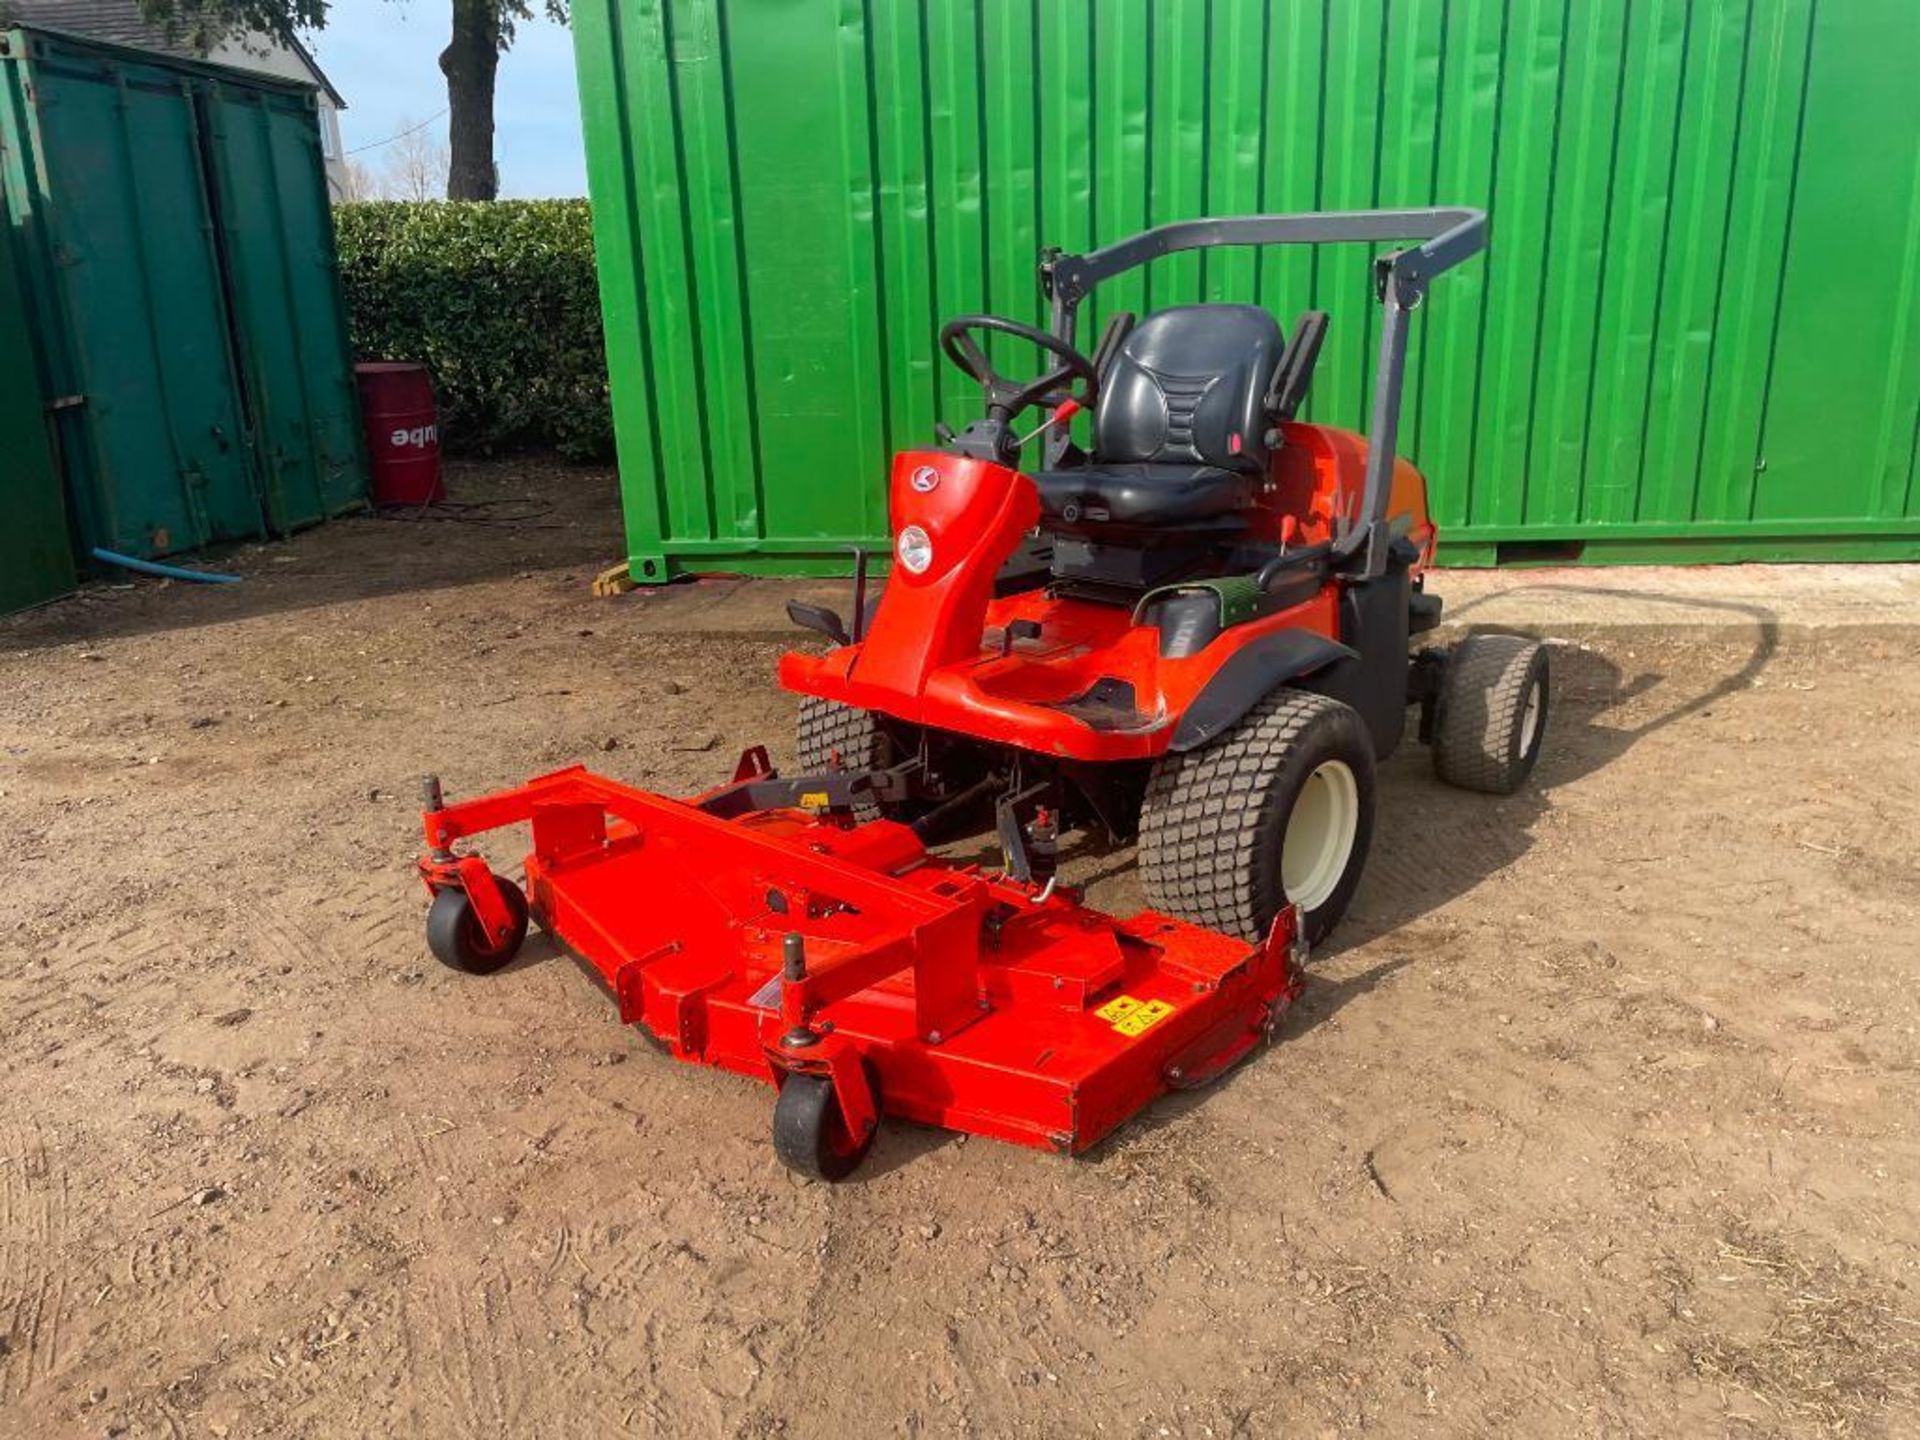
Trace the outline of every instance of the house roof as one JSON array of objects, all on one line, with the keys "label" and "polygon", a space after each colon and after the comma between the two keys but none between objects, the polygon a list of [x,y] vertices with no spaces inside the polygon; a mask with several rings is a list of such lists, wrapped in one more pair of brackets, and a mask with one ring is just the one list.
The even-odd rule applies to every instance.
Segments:
[{"label": "house roof", "polygon": [[[170,39],[164,26],[149,21],[142,12],[140,0],[0,0],[0,28],[17,23],[60,31],[110,43],[188,59],[203,60],[207,56],[184,35]],[[347,108],[345,100],[333,86],[306,48],[290,33],[257,37],[267,45],[278,44],[295,55],[338,110]]]}]

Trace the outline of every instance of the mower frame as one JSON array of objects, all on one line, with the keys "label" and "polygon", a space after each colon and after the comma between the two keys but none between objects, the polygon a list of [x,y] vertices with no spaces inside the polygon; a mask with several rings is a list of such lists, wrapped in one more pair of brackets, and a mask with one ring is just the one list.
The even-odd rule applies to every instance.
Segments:
[{"label": "mower frame", "polygon": [[[1270,1038],[1302,987],[1306,952],[1336,925],[1358,883],[1371,833],[1374,766],[1397,745],[1414,701],[1443,781],[1509,795],[1531,771],[1548,689],[1545,653],[1512,637],[1471,637],[1450,654],[1405,652],[1440,616],[1422,584],[1437,538],[1420,472],[1395,456],[1410,314],[1436,276],[1484,248],[1486,216],[1459,208],[1255,216],[1169,224],[1085,255],[1041,252],[1051,332],[984,315],[949,321],[942,346],[985,387],[987,415],[936,449],[894,455],[889,499],[898,560],[881,600],[868,603],[865,554],[857,552],[851,624],[821,605],[789,603],[790,618],[832,643],[827,653],[783,655],[780,682],[821,708],[802,714],[800,770],[782,777],[758,745],[743,754],[730,782],[680,802],[573,767],[450,806],[431,777],[423,798],[429,948],[450,966],[481,975],[508,965],[534,919],[604,982],[621,1014],[675,1057],[774,1085],[774,1150],[796,1172],[826,1180],[851,1173],[887,1115],[1073,1154],[1088,1148],[1162,1093],[1206,1083]],[[1147,564],[1147,534],[1103,570],[1084,531],[1085,557],[1040,570],[1017,559],[1042,527],[1041,489],[1018,465],[1020,446],[1044,430],[1049,464],[1067,455],[1066,420],[1097,391],[1101,365],[1072,346],[1078,306],[1098,284],[1164,255],[1219,246],[1395,242],[1420,243],[1372,258],[1383,318],[1368,436],[1294,419],[1327,319],[1311,310],[1286,344],[1228,336],[1231,356],[1276,354],[1261,403],[1243,387],[1227,451],[1259,439],[1232,525],[1167,511],[1196,535],[1164,565]],[[1058,873],[1062,831],[1081,826],[1140,843],[1150,909],[1122,919],[1089,908]],[[969,330],[1016,334],[1055,354],[1061,366],[1021,385],[997,373]],[[464,844],[520,824],[531,829],[525,893]],[[992,830],[1003,856],[998,868],[928,851],[934,841]],[[1318,809],[1322,834],[1308,832],[1309,875],[1287,875],[1296,815]],[[1014,436],[1012,417],[1034,403],[1054,408],[1038,431]],[[1100,352],[1121,345],[1127,317],[1115,316]],[[1069,370],[1086,388],[1061,394]]]}]

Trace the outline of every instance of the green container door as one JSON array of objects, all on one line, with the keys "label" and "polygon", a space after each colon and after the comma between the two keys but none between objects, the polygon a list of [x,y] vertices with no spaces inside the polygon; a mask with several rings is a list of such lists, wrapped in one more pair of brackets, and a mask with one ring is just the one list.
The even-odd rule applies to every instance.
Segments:
[{"label": "green container door", "polygon": [[[1790,172],[1780,164],[1764,184],[1797,176],[1798,184],[1780,241],[1788,259],[1772,347],[1768,411],[1755,422],[1762,440],[1751,484],[1734,487],[1727,498],[1731,512],[1776,527],[1831,513],[1876,519],[1911,536],[1920,513],[1920,425],[1914,418],[1920,394],[1920,126],[1914,89],[1915,61],[1920,58],[1920,8],[1902,6],[1895,21],[1881,4],[1821,4],[1816,35],[1830,53],[1817,64],[1790,53],[1786,63],[1805,66],[1801,112],[1812,121],[1797,139],[1798,163]],[[1777,26],[1784,41],[1798,41],[1804,27]],[[1763,268],[1749,284],[1770,278]]]},{"label": "green container door", "polygon": [[367,484],[349,342],[340,296],[332,219],[310,97],[212,81],[201,88],[217,218],[226,257],[230,291],[269,522],[278,533],[300,528],[363,503]]},{"label": "green container door", "polygon": [[360,503],[366,492],[366,471],[314,110],[305,87],[30,30],[0,35],[0,179],[14,214],[13,248],[30,298],[44,389],[57,400],[61,458],[84,550],[97,546],[145,557],[293,530]]},{"label": "green container door", "polygon": [[[1040,319],[1034,264],[1041,244],[1087,249],[1159,223],[1204,215],[1457,203],[1491,212],[1490,254],[1437,284],[1414,329],[1402,447],[1429,474],[1447,556],[1470,561],[1572,552],[1599,559],[1812,555],[1920,556],[1920,126],[1910,121],[1920,8],[1910,0],[1356,0],[947,0],[878,4],[745,0],[580,0],[573,12],[629,546],[637,579],[697,568],[844,570],[847,543],[883,544],[885,455],[978,414],[978,393],[935,355],[938,324],[969,309]],[[1378,327],[1364,251],[1175,256],[1095,294],[1102,306],[1140,310],[1196,300],[1257,300],[1288,324],[1308,307],[1332,313],[1310,417],[1362,429]]]},{"label": "green container door", "polygon": [[75,573],[60,485],[49,447],[43,403],[22,294],[18,284],[8,232],[10,223],[4,197],[0,197],[0,438],[0,513],[6,520],[0,531],[0,614],[64,595],[75,587]]},{"label": "green container door", "polygon": [[266,533],[253,481],[246,425],[232,370],[219,260],[207,218],[195,98],[189,79],[163,66],[141,64],[38,34],[15,33],[13,62],[4,67],[11,110],[6,159],[8,192],[22,239],[23,268],[39,306],[38,329],[52,393],[81,399],[57,412],[83,542],[143,557]]}]

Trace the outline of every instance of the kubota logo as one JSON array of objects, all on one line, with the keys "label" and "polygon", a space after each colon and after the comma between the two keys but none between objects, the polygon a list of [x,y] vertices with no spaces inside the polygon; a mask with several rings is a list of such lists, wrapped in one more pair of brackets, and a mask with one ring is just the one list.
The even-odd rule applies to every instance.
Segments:
[{"label": "kubota logo", "polygon": [[437,442],[437,423],[413,428],[397,428],[390,434],[390,445],[394,448],[424,448],[430,443]]}]

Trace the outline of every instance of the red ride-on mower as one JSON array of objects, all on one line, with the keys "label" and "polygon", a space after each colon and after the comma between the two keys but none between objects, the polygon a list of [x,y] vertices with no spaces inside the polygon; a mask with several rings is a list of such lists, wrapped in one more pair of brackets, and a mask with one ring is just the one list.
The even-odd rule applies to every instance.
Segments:
[{"label": "red ride-on mower", "polygon": [[[572,769],[452,807],[428,784],[429,944],[450,965],[486,972],[510,961],[528,926],[528,900],[456,841],[529,820],[531,913],[606,979],[622,1012],[678,1056],[774,1082],[776,1151],[800,1172],[837,1179],[860,1162],[884,1113],[1066,1151],[1082,1151],[1158,1094],[1210,1080],[1267,1036],[1301,985],[1299,962],[1347,909],[1369,848],[1376,762],[1397,745],[1413,705],[1443,780],[1501,794],[1523,784],[1540,749],[1549,690],[1545,652],[1508,636],[1409,654],[1409,639],[1439,622],[1439,601],[1423,588],[1436,540],[1420,473],[1394,455],[1408,316],[1434,277],[1482,248],[1485,217],[1468,209],[1210,219],[1162,227],[1089,255],[1043,257],[1050,330],[977,314],[947,324],[942,349],[984,387],[985,418],[892,462],[893,570],[875,603],[859,563],[851,618],[795,602],[789,614],[833,642],[826,654],[784,656],[780,681],[801,694],[800,775],[785,778],[750,750],[729,784],[682,803]],[[1374,262],[1382,331],[1369,437],[1297,420],[1329,317],[1309,311],[1287,339],[1271,315],[1252,305],[1204,304],[1112,317],[1092,357],[1074,347],[1076,309],[1096,284],[1166,253],[1209,246],[1393,242],[1422,240]],[[1121,921],[1086,908],[1054,874],[1062,835],[1136,840],[1150,911]],[[974,337],[995,332],[1031,341],[1053,362],[1028,383],[1007,380]],[[929,854],[928,843],[993,831],[1003,862],[992,869]],[[1091,411],[1091,450],[1072,444],[1067,420]],[[1035,406],[1051,414],[1022,438],[1014,421]]]}]

